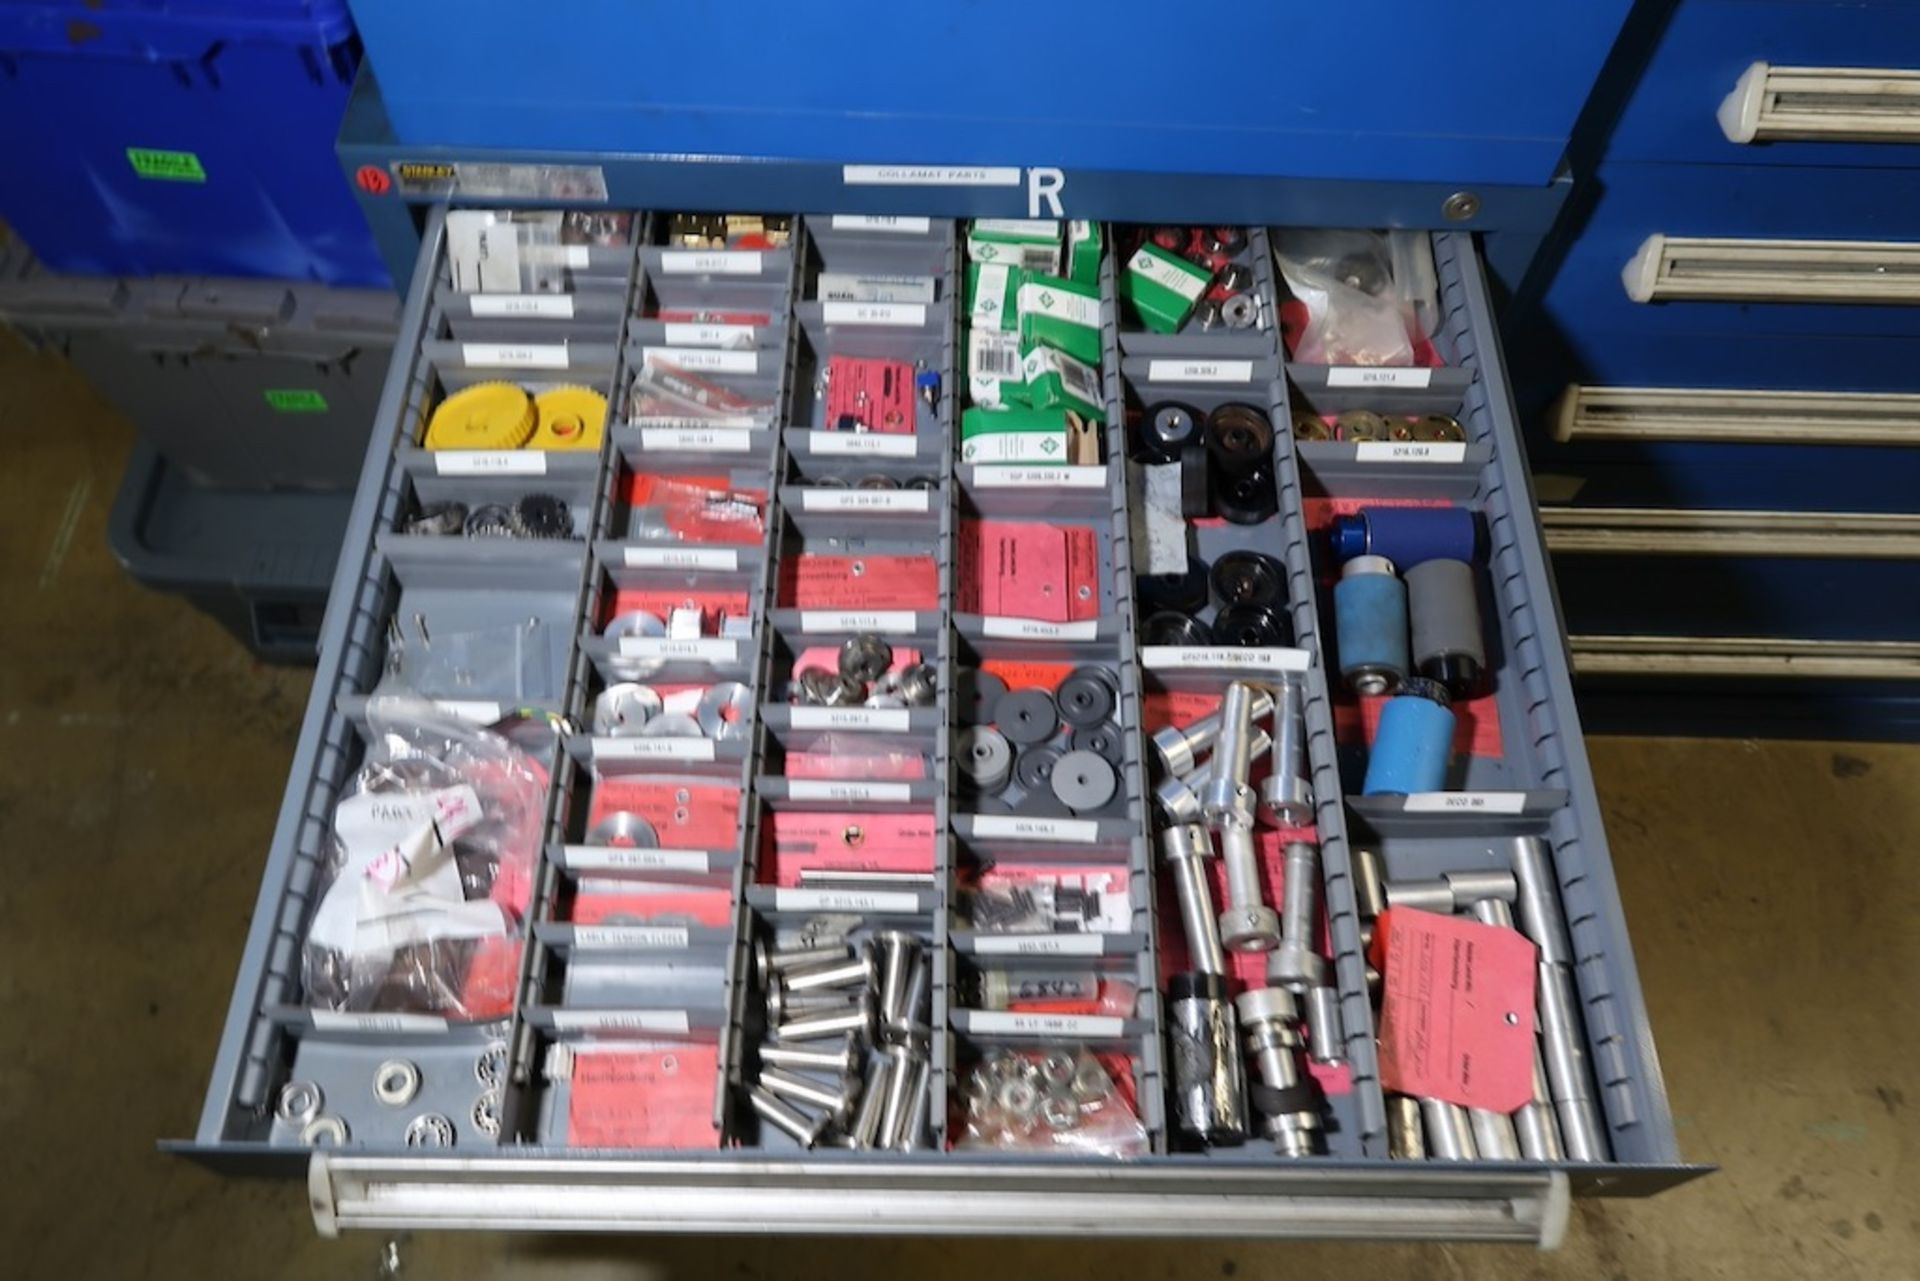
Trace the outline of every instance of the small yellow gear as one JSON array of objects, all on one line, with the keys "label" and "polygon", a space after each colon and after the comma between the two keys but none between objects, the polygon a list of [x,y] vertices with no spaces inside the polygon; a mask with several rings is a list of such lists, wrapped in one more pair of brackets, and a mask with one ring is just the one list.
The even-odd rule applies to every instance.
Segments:
[{"label": "small yellow gear", "polygon": [[423,441],[428,450],[509,450],[523,447],[536,430],[535,406],[522,388],[506,382],[487,382],[476,384],[449,395],[431,414]]},{"label": "small yellow gear", "polygon": [[538,424],[528,445],[531,449],[552,450],[597,450],[601,445],[608,406],[606,398],[592,389],[578,386],[563,386],[542,393],[534,400]]}]

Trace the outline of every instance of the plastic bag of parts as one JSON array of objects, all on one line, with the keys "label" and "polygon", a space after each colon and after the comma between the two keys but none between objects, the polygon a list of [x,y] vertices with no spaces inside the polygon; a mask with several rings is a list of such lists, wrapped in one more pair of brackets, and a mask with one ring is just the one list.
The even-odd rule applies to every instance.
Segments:
[{"label": "plastic bag of parts", "polygon": [[716,478],[677,479],[669,477],[637,476],[629,492],[632,509],[627,540],[654,543],[684,543],[758,546],[764,536],[764,495],[731,487]]},{"label": "plastic bag of parts", "polygon": [[1382,233],[1351,230],[1296,229],[1275,231],[1275,261],[1296,306],[1286,327],[1291,358],[1300,363],[1373,366],[1414,365],[1437,313],[1437,279],[1432,264],[1430,243],[1422,233]]},{"label": "plastic bag of parts", "polygon": [[464,1020],[494,1018],[511,1012],[519,965],[521,926],[528,907],[545,806],[547,770],[503,735],[459,721],[416,697],[377,696],[368,702],[369,745],[365,762],[335,805],[331,828],[331,874],[308,926],[303,956],[305,986],[314,1007],[343,1011],[426,1013]]},{"label": "plastic bag of parts", "polygon": [[629,420],[635,425],[672,425],[688,421],[716,426],[739,427],[769,426],[775,410],[773,398],[760,399],[746,396],[664,360],[646,364],[631,380]]},{"label": "plastic bag of parts", "polygon": [[990,1048],[970,1069],[961,1083],[964,1122],[956,1127],[955,1149],[1057,1153],[1118,1158],[1140,1157],[1148,1152],[1148,1135],[1125,1091],[1101,1059],[1085,1048],[1060,1046],[1041,1049]]}]

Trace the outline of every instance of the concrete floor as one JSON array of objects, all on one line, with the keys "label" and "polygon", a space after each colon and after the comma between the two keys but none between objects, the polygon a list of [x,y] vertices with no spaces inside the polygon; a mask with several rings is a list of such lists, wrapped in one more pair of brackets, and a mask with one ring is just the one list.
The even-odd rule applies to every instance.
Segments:
[{"label": "concrete floor", "polygon": [[[15,1277],[374,1276],[379,1238],[316,1239],[298,1184],[225,1180],[154,1148],[194,1128],[309,683],[308,672],[262,668],[203,616],[126,581],[108,554],[104,531],[130,432],[60,364],[0,337],[0,373],[13,449],[0,473],[0,578],[8,605],[0,683],[0,842],[9,867],[0,889],[0,1129],[11,1149],[0,1208],[0,1273]],[[1589,744],[1685,1156],[1723,1170],[1650,1202],[1579,1202],[1566,1246],[1552,1256],[1515,1248],[1296,1244],[546,1239],[475,1235],[410,1238],[401,1243],[406,1275],[429,1277],[732,1277],[792,1281],[865,1275],[973,1278],[1012,1267],[1063,1281],[1112,1276],[1641,1278],[1914,1277],[1920,1269],[1920,1205],[1913,1162],[1920,1111],[1920,1024],[1911,1015],[1920,962],[1920,749],[1868,745],[1600,739]]]}]

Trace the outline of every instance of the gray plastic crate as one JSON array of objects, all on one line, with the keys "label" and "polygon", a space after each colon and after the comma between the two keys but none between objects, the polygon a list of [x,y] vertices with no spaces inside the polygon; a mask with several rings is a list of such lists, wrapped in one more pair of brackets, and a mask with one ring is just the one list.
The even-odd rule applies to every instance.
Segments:
[{"label": "gray plastic crate", "polygon": [[[1033,468],[960,467],[950,438],[886,458],[888,473],[936,476],[924,512],[821,510],[804,496],[879,466],[877,458],[800,447],[819,435],[806,370],[864,332],[793,319],[808,240],[741,271],[686,275],[671,284],[683,306],[732,304],[744,288],[786,320],[757,345],[775,410],[765,427],[674,427],[666,437],[617,423],[595,461],[586,540],[500,562],[460,546],[422,557],[389,534],[422,461],[407,444],[449,376],[437,293],[441,227],[431,220],[408,306],[404,354],[389,380],[334,590],[320,670],[198,1134],[183,1150],[218,1161],[298,1169],[310,1153],[277,1140],[266,1108],[315,1035],[296,964],[334,800],[361,755],[354,706],[380,676],[383,628],[409,592],[466,593],[469,608],[571,602],[556,705],[580,726],[623,654],[598,634],[612,590],[654,584],[744,591],[752,638],[675,655],[658,676],[674,683],[737,679],[754,691],[756,712],[744,739],[631,757],[576,733],[556,760],[509,1047],[499,1142],[464,1134],[455,1154],[420,1154],[373,1141],[311,1154],[310,1185],[319,1224],[707,1230],[751,1222],[762,1230],[1058,1233],[1085,1228],[1156,1234],[1391,1236],[1552,1242],[1564,1227],[1567,1190],[1645,1195],[1698,1173],[1680,1162],[1568,688],[1567,665],[1478,262],[1468,237],[1437,238],[1447,343],[1467,381],[1455,404],[1471,437],[1464,464],[1379,463],[1294,449],[1281,359],[1183,348],[1166,368],[1121,352],[1112,259],[1103,264],[1105,461],[1080,477]],[[1202,529],[1202,554],[1253,546],[1281,557],[1306,691],[1306,720],[1332,948],[1352,1072],[1351,1090],[1329,1101],[1327,1156],[1286,1162],[1265,1147],[1181,1152],[1166,1116],[1158,902],[1142,698],[1157,685],[1225,682],[1231,661],[1145,667],[1137,650],[1125,407],[1165,390],[1207,407],[1229,398],[1259,404],[1274,423],[1279,515],[1259,526]],[[1375,842],[1393,869],[1431,870],[1421,854],[1485,840],[1488,856],[1515,831],[1546,834],[1554,846],[1613,1160],[1594,1164],[1389,1162],[1351,870],[1354,842]],[[1425,496],[1474,505],[1489,523],[1487,579],[1505,750],[1468,768],[1463,785],[1524,792],[1522,812],[1489,826],[1348,795],[1319,582],[1326,560],[1308,532],[1306,499],[1321,496]],[[967,1061],[985,1045],[1029,1040],[1046,1026],[980,1018],[963,981],[982,965],[1051,965],[1055,957],[999,957],[965,921],[955,878],[982,857],[1089,858],[1130,872],[1129,928],[1101,940],[1093,966],[1139,984],[1130,1015],[1092,1030],[1091,1043],[1126,1054],[1152,1155],[1128,1162],[946,1150]],[[762,1017],[749,945],[826,910],[846,916],[858,936],[884,924],[909,928],[933,949],[931,1151],[891,1154],[800,1150],[758,1124],[742,1095]],[[1122,793],[1100,818],[1004,817],[956,788],[954,672],[997,658],[1109,665],[1119,675]],[[924,759],[926,776],[902,791],[796,789],[782,771],[809,731],[784,700],[798,654],[867,629],[920,648],[938,670],[937,703],[875,730]],[[582,1038],[624,1032],[714,1047],[713,1148],[613,1153],[567,1147],[570,1076]],[[957,609],[960,522],[978,515],[1081,525],[1098,548],[1100,615],[1088,625],[1010,624]],[[865,896],[795,894],[772,884],[762,838],[779,814],[838,808],[858,814],[923,814],[933,830],[932,884]],[[635,775],[738,789],[732,842],[679,857],[613,855],[586,844],[596,776]],[[761,539],[717,559],[661,557],[626,495],[632,472],[656,470],[766,489],[770,499]],[[787,557],[861,546],[933,557],[938,609],[803,610],[781,593]],[[583,936],[564,914],[581,877],[655,876],[725,894],[729,923],[676,935]],[[486,1044],[496,1030],[394,1026],[377,1018],[323,1028],[329,1073],[419,1046],[422,1054]],[[940,428],[956,415],[956,319],[943,308],[909,347],[941,368]],[[625,336],[596,334],[568,350],[619,389],[638,348],[630,305]],[[863,269],[857,236],[832,246],[836,268]],[[662,251],[642,247],[629,280],[638,295]],[[947,282],[960,264],[942,227]]]},{"label": "gray plastic crate", "polygon": [[0,287],[0,317],[31,341],[61,352],[100,394],[129,419],[160,455],[199,484],[228,488],[350,491],[358,481],[372,423],[399,327],[400,300],[386,291],[334,289],[307,283],[172,277],[129,279],[60,276],[30,264]]}]

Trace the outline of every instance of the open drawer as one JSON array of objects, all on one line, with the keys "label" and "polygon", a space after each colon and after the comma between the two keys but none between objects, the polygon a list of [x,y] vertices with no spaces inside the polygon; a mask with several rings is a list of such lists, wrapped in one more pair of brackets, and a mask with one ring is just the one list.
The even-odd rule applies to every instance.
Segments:
[{"label": "open drawer", "polygon": [[[1465,234],[1434,237],[1445,373],[1376,407],[1360,391],[1295,405],[1308,371],[1197,340],[1176,361],[1123,359],[1113,244],[1080,286],[1098,329],[1099,369],[1063,386],[1089,408],[1065,462],[962,460],[966,228],[895,219],[913,243],[873,253],[794,218],[781,243],[683,253],[661,215],[595,221],[593,305],[540,311],[503,341],[457,341],[442,215],[431,217],[325,622],[317,677],[197,1134],[174,1149],[230,1169],[305,1172],[319,1228],[1281,1236],[1557,1242],[1572,1194],[1648,1195],[1702,1172],[1681,1162],[1571,696],[1564,641],[1475,245]],[[1241,680],[1299,710],[1295,830],[1261,829],[1263,892],[1279,905],[1278,868],[1307,871],[1325,914],[1315,942],[1315,1084],[1295,1156],[1257,1128],[1238,1146],[1194,1142],[1172,1030],[1190,1013],[1192,951],[1171,891],[1158,734]],[[1532,882],[1563,918],[1564,1054],[1584,1067],[1592,1134],[1566,1156],[1411,1161],[1392,1135],[1369,985],[1370,866],[1393,883],[1508,867],[1528,841],[1558,874]],[[1485,690],[1461,716],[1474,732],[1429,793],[1363,789],[1373,715],[1345,692],[1324,515],[1371,504],[1471,511]],[[395,723],[432,716],[439,738],[516,745],[524,843],[464,874],[462,909],[485,897],[487,926],[456,935],[317,931],[355,849],[335,810],[344,797],[447,780],[394,761]],[[1148,634],[1146,486],[1129,412],[1168,400],[1235,417],[1238,460],[1269,492],[1233,491],[1235,519],[1194,521],[1187,555],[1264,567],[1231,582],[1268,595],[1257,625],[1229,634],[1229,601],[1192,609],[1211,641],[1171,645]],[[1462,437],[1444,450],[1295,444],[1299,410],[1450,415]],[[866,272],[888,290],[932,267],[931,305],[893,303],[819,324],[821,251],[841,278]],[[908,387],[901,430],[845,431],[852,377],[879,403]],[[448,449],[442,405],[479,385],[491,419],[471,428],[479,448]],[[878,1080],[890,1145],[863,1142],[859,1083]],[[1228,985],[1272,991],[1259,962],[1235,954]],[[519,396],[566,422],[522,439]],[[431,714],[387,698],[398,682],[438,702]],[[1104,1108],[1103,1139],[1060,1139]],[[625,273],[626,303],[606,306],[607,280]]]}]

